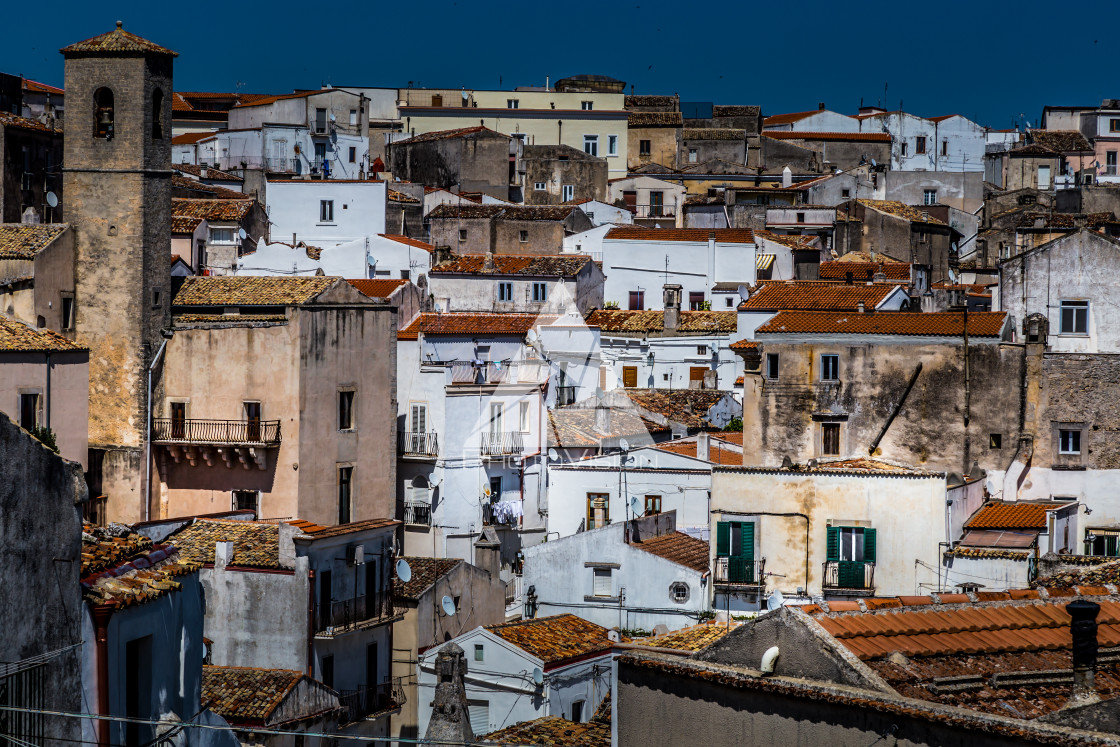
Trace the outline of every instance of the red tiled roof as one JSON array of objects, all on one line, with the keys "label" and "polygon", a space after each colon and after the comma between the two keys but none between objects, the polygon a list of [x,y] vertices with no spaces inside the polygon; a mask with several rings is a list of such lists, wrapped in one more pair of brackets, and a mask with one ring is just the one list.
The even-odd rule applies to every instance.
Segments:
[{"label": "red tiled roof", "polygon": [[[772,115],[764,118],[763,123],[764,127],[766,126],[782,124],[791,124],[819,113],[820,109],[807,111]],[[764,134],[771,134],[768,131]]]},{"label": "red tiled roof", "polygon": [[255,202],[252,197],[247,195],[239,199],[172,198],[172,215],[202,218],[210,221],[241,221],[249,213]]},{"label": "red tiled roof", "polygon": [[614,228],[607,232],[605,239],[637,241],[654,241],[707,242],[713,233],[716,241],[720,243],[755,243],[753,231],[746,229],[703,229],[699,228],[683,229],[664,229],[628,226]]},{"label": "red tiled roof", "polygon": [[202,218],[187,216],[172,216],[171,229],[171,234],[193,233],[199,226],[203,222]]},{"label": "red tiled roof", "polygon": [[423,313],[398,333],[398,340],[416,340],[421,332],[427,335],[514,335],[523,336],[539,321],[544,322],[553,318],[529,314],[507,313],[457,312],[449,313]]},{"label": "red tiled roof", "polygon": [[235,190],[216,185],[207,184],[198,179],[173,173],[171,180],[172,192],[175,197],[179,197],[185,193],[188,195],[181,199],[206,199],[250,201],[256,199],[252,196]]},{"label": "red tiled roof", "polygon": [[[317,94],[341,92],[342,93],[352,93],[343,89],[333,88],[331,89],[320,89],[304,91],[300,91],[287,94],[273,95],[262,95],[260,94],[248,96],[244,95],[238,95],[239,101],[234,108],[244,108],[254,106],[273,104],[277,101],[298,98],[306,98]],[[200,97],[196,94],[189,94],[193,97]]]},{"label": "red tiled roof", "polygon": [[509,140],[510,136],[483,126],[475,126],[471,127],[461,128],[429,132],[414,136],[410,138],[394,141],[389,144],[390,148],[397,145],[419,143],[460,138],[482,133],[486,133]]},{"label": "red tiled roof", "polygon": [[423,249],[429,253],[434,251],[434,246],[419,240],[400,235],[388,234],[379,234],[380,237],[417,248]]},{"label": "red tiled roof", "polygon": [[807,281],[764,282],[760,288],[738,306],[740,310],[807,310],[858,311],[861,301],[869,312],[895,291],[896,287],[888,284],[853,285]]},{"label": "red tiled roof", "polygon": [[93,604],[121,608],[141,604],[180,589],[182,584],[174,579],[197,571],[200,565],[182,557],[175,545],[166,544],[156,545],[148,538],[135,534],[117,536],[103,528],[86,525],[83,529],[80,574],[81,595]]},{"label": "red tiled roof", "polygon": [[399,288],[410,281],[403,279],[374,279],[349,279],[346,281],[365,295],[374,298],[388,298]]},{"label": "red tiled roof", "polygon": [[[837,312],[781,311],[757,330],[757,334],[791,334],[806,333],[923,336],[962,336],[964,331],[964,314],[957,312],[857,312],[847,313]],[[968,332],[971,337],[1000,337],[1006,321],[1006,312],[973,312],[968,314]]]},{"label": "red tiled roof", "polygon": [[287,696],[306,675],[296,670],[251,668],[204,665],[202,669],[202,701],[215,713],[233,724],[265,724]]},{"label": "red tiled roof", "polygon": [[315,540],[339,536],[375,529],[398,526],[401,522],[386,518],[379,518],[370,520],[358,521],[345,524],[324,526],[305,520],[296,519],[286,522],[296,527],[304,534]]},{"label": "red tiled roof", "polygon": [[888,280],[909,281],[911,269],[909,264],[894,261],[884,262],[858,262],[852,261],[846,262],[830,261],[821,263],[819,267],[819,275],[821,279],[834,279],[845,280],[849,272],[855,280],[871,280],[875,274],[882,273]]},{"label": "red tiled roof", "polygon": [[729,345],[729,348],[733,350],[750,350],[757,349],[758,345],[756,341],[746,339],[742,339],[734,342]]},{"label": "red tiled roof", "polygon": [[65,55],[100,54],[157,54],[178,57],[177,53],[129,32],[123,30],[121,22],[117,21],[117,26],[114,30],[70,45],[59,50]]},{"label": "red tiled roof", "polygon": [[[664,312],[660,310],[646,310],[638,311],[609,309],[601,310],[590,311],[585,320],[587,325],[599,327],[603,332],[656,333],[664,333]],[[736,330],[736,313],[732,311],[681,311],[676,333],[693,334],[728,334]]]},{"label": "red tiled roof", "polygon": [[767,137],[782,140],[804,140],[837,141],[882,142],[888,143],[892,142],[891,134],[886,133],[838,132],[779,131],[778,131],[766,130],[761,133]]},{"label": "red tiled roof", "polygon": [[198,142],[215,136],[216,132],[189,132],[174,136],[171,141],[172,145],[193,144]]},{"label": "red tiled roof", "polygon": [[862,199],[855,200],[865,207],[884,213],[896,216],[912,222],[924,223],[932,225],[946,225],[944,222],[932,216],[926,210],[899,201]]},{"label": "red tiled roof", "polygon": [[[718,464],[738,466],[743,465],[743,455],[741,450],[733,450],[722,448],[719,439],[712,437],[709,447],[709,461]],[[685,441],[674,440],[657,445],[658,449],[685,456],[696,458],[698,453],[697,443],[693,440]]]},{"label": "red tiled roof", "polygon": [[454,274],[516,275],[565,278],[577,276],[592,259],[586,255],[564,254],[566,255],[496,255],[492,257],[493,265],[492,269],[486,269],[486,257],[479,255],[458,255],[431,268],[430,275]]},{"label": "red tiled roof", "polygon": [[546,665],[559,663],[566,660],[591,654],[608,652],[613,645],[605,628],[571,614],[562,614],[552,616],[487,626],[485,629],[540,659]]},{"label": "red tiled roof", "polygon": [[172,164],[172,170],[187,174],[200,179],[204,178],[208,180],[217,181],[226,181],[239,183],[243,183],[244,179],[232,173],[215,168],[209,167],[205,167],[206,173],[204,176],[202,173],[204,167],[191,164]]},{"label": "red tiled roof", "polygon": [[1055,505],[1024,502],[1014,502],[992,501],[982,506],[964,525],[969,529],[1034,529],[1041,530],[1046,528],[1048,510],[1054,509]]},{"label": "red tiled roof", "polygon": [[728,392],[711,389],[657,389],[630,388],[622,390],[632,403],[643,410],[665,417],[672,422],[681,424],[691,429],[702,429],[711,427],[706,418],[709,411],[726,396],[730,396]]},{"label": "red tiled roof", "polygon": [[408,564],[412,574],[410,580],[405,583],[394,577],[393,582],[393,592],[395,597],[411,600],[416,600],[438,580],[463,562],[460,558],[402,557]]},{"label": "red tiled roof", "polygon": [[46,248],[68,228],[68,224],[39,224],[5,223],[0,225],[0,259],[10,259],[33,260],[38,253]]},{"label": "red tiled roof", "polygon": [[737,622],[729,623],[713,621],[687,627],[658,636],[633,640],[633,644],[655,648],[670,649],[691,652],[697,652],[720,640],[732,630],[736,629],[741,623]]},{"label": "red tiled roof", "polygon": [[23,79],[23,90],[31,92],[42,93],[48,93],[54,95],[64,95],[64,89],[52,86],[28,79]]},{"label": "red tiled roof", "polygon": [[464,204],[442,203],[428,213],[428,219],[490,219],[499,218],[503,220],[528,221],[562,221],[568,218],[577,207],[570,205],[540,205]]},{"label": "red tiled roof", "polygon": [[59,334],[46,328],[38,329],[31,326],[0,312],[0,353],[11,352],[27,352],[80,351],[85,349]]},{"label": "red tiled roof", "polygon": [[0,112],[0,126],[7,128],[14,128],[32,131],[62,133],[61,129],[57,127],[53,130],[37,120],[24,117],[14,114],[6,112]]},{"label": "red tiled roof", "polygon": [[702,573],[709,569],[709,544],[682,532],[678,531],[649,538],[632,544],[636,548],[683,566]]}]

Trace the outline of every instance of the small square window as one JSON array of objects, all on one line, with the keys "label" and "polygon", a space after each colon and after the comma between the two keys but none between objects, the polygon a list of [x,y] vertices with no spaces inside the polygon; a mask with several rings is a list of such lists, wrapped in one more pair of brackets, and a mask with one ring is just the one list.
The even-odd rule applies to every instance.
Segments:
[{"label": "small square window", "polygon": [[733,308],[735,304],[734,303],[734,298],[729,296],[725,300],[725,304],[727,308]]},{"label": "small square window", "polygon": [[842,190],[842,197],[845,198],[850,198],[851,190],[846,188]]},{"label": "small square window", "polygon": [[507,109],[515,109],[519,108],[519,99],[507,99]]},{"label": "small square window", "polygon": [[546,187],[545,182],[534,182],[534,191],[544,191]]},{"label": "small square window", "polygon": [[923,193],[923,204],[929,206],[938,204],[938,194],[936,189],[926,189]]},{"label": "small square window", "polygon": [[593,101],[581,101],[581,110],[589,111],[593,110]]},{"label": "small square window", "polygon": [[610,597],[612,593],[612,570],[609,568],[594,568],[593,591],[594,596],[603,597]]},{"label": "small square window", "polygon": [[989,437],[989,448],[992,450],[1000,450],[1002,447],[1002,434],[996,433],[992,433]]},{"label": "small square window", "polygon": [[779,354],[775,353],[767,353],[765,360],[765,375],[767,379],[773,380],[777,380],[779,375]]},{"label": "small square window", "polygon": [[838,366],[838,355],[832,354],[821,355],[821,359],[820,375],[821,381],[839,381]]},{"label": "small square window", "polygon": [[461,242],[467,240],[467,229],[460,229],[458,232],[458,237]]},{"label": "small square window", "polygon": [[1081,300],[1061,300],[1060,305],[1060,333],[1065,334],[1074,334],[1083,335],[1088,334],[1088,312],[1089,302]]},{"label": "small square window", "polygon": [[704,345],[699,345],[696,350],[698,356],[704,356],[708,355],[708,346]]},{"label": "small square window", "polygon": [[1082,434],[1080,430],[1070,429],[1061,429],[1059,432],[1059,454],[1068,455],[1081,455],[1081,438]]},{"label": "small square window", "polygon": [[519,230],[519,242],[523,243],[527,243],[529,239],[529,232],[526,230]]}]

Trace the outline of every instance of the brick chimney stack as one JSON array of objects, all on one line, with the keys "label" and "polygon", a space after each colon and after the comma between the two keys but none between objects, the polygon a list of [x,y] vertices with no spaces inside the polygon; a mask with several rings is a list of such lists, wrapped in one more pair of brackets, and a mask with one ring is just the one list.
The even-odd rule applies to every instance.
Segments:
[{"label": "brick chimney stack", "polygon": [[669,333],[675,332],[679,325],[683,290],[682,286],[678,284],[667,284],[663,286],[664,316],[663,326],[664,332]]},{"label": "brick chimney stack", "polygon": [[1071,617],[1073,684],[1070,702],[1080,704],[1094,702],[1100,700],[1095,688],[1095,673],[1098,651],[1097,624],[1096,619],[1100,610],[1099,604],[1085,600],[1076,600],[1066,605],[1065,609]]}]

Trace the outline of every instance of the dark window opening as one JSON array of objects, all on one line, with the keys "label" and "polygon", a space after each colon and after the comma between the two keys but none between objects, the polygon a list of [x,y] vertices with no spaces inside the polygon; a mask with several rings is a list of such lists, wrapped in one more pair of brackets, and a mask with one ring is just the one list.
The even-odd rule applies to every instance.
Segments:
[{"label": "dark window opening", "polygon": [[333,655],[329,655],[322,658],[321,669],[321,680],[324,685],[333,688],[334,684],[334,660]]},{"label": "dark window opening", "polygon": [[[128,642],[125,649],[125,685],[124,689],[125,703],[125,716],[131,719],[145,720],[151,717],[152,683],[151,636],[145,636]],[[127,722],[125,729],[125,744],[129,746],[147,744],[152,736],[152,728],[150,724]]]},{"label": "dark window opening", "polygon": [[1002,448],[1002,434],[994,433],[990,434],[989,441],[989,448],[992,450],[998,450]]},{"label": "dark window opening", "polygon": [[163,133],[164,129],[163,122],[164,95],[161,89],[157,88],[153,91],[152,106],[152,139],[157,140],[163,138]]},{"label": "dark window opening", "polygon": [[821,426],[822,454],[828,456],[838,456],[840,453],[840,423],[823,423]]},{"label": "dark window opening", "polygon": [[774,380],[778,379],[779,371],[779,355],[776,353],[766,354],[766,378],[769,379]]},{"label": "dark window opening", "polygon": [[355,391],[339,391],[339,430],[350,430],[354,428],[353,408]]},{"label": "dark window opening", "polygon": [[660,514],[662,510],[662,495],[646,495],[644,501],[644,515],[651,515]]},{"label": "dark window opening", "polygon": [[113,94],[110,89],[103,87],[96,90],[94,94],[94,130],[93,134],[94,138],[111,139],[114,135],[115,111]]},{"label": "dark window opening", "polygon": [[20,427],[28,431],[32,431],[38,426],[39,420],[39,405],[40,395],[37,393],[22,393],[20,396]]},{"label": "dark window opening", "polygon": [[690,310],[695,311],[703,310],[702,309],[706,301],[704,292],[689,292],[689,306]]},{"label": "dark window opening", "polygon": [[183,402],[171,402],[170,407],[172,439],[185,439],[186,421],[186,411],[187,403]]},{"label": "dark window opening", "polygon": [[63,331],[72,330],[74,327],[74,298],[71,296],[63,296],[61,299],[61,328]]},{"label": "dark window opening", "polygon": [[338,468],[338,524],[346,524],[351,521],[352,505],[352,484],[353,466],[346,466]]},{"label": "dark window opening", "polygon": [[644,310],[644,291],[629,291],[629,310]]},{"label": "dark window opening", "polygon": [[233,491],[234,504],[233,508],[236,510],[249,510],[257,512],[258,508],[258,491]]},{"label": "dark window opening", "polygon": [[651,153],[651,141],[649,140],[643,139],[639,141],[639,154],[642,156],[649,156]]}]

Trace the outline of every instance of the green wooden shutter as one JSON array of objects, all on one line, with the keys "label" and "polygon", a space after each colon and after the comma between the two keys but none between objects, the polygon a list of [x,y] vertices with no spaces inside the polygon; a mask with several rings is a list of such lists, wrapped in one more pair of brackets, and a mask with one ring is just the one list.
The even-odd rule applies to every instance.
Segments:
[{"label": "green wooden shutter", "polygon": [[873,563],[876,562],[876,530],[872,528],[863,528],[864,548],[864,561]]},{"label": "green wooden shutter", "polygon": [[755,526],[753,522],[743,522],[741,525],[741,551],[740,556],[748,563],[753,563],[754,557],[754,532]]},{"label": "green wooden shutter", "polygon": [[716,547],[717,557],[726,557],[730,555],[730,543],[731,527],[730,522],[721,521],[717,523],[717,530]]},{"label": "green wooden shutter", "polygon": [[839,527],[829,527],[827,530],[827,549],[826,560],[831,561],[838,561],[840,553],[839,545],[840,541]]}]

